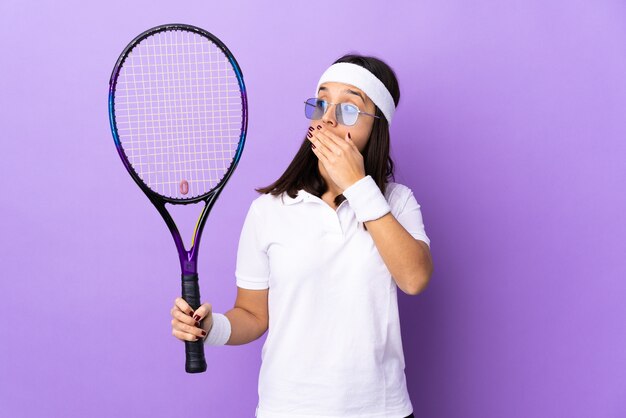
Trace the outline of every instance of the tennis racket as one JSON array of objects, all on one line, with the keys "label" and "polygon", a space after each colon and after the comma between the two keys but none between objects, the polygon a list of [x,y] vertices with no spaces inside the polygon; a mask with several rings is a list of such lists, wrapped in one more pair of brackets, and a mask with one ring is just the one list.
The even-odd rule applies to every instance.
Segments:
[{"label": "tennis racket", "polygon": [[[212,207],[237,165],[244,147],[247,128],[247,97],[242,73],[233,55],[217,37],[200,28],[183,24],[168,24],[155,27],[144,32],[131,41],[118,58],[110,78],[109,95],[109,118],[115,145],[125,167],[133,179],[160,213],[172,234],[179,256],[182,275],[182,297],[195,310],[201,305],[197,269],[198,249],[203,228]],[[185,248],[179,230],[164,204],[191,204],[203,201],[204,205],[196,224],[189,251]],[[186,359],[185,370],[189,373],[200,373],[206,370],[203,341],[185,341]]]}]

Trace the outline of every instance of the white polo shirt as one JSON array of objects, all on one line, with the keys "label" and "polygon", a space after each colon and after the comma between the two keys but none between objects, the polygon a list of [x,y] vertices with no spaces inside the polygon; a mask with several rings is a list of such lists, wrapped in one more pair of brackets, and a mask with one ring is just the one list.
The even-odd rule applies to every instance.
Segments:
[{"label": "white polo shirt", "polygon": [[[252,202],[243,225],[239,243],[236,266],[236,282],[239,287],[249,289],[269,289],[269,329],[263,348],[258,388],[259,400],[255,416],[259,418],[403,418],[413,412],[406,385],[405,370],[397,302],[397,286],[379,253],[370,235],[357,220],[348,200],[343,201],[335,211],[321,199],[301,189],[294,200],[284,193],[279,197],[264,193]],[[420,207],[409,188],[401,184],[389,182],[385,195],[393,215],[413,237],[431,245],[424,228]]]}]

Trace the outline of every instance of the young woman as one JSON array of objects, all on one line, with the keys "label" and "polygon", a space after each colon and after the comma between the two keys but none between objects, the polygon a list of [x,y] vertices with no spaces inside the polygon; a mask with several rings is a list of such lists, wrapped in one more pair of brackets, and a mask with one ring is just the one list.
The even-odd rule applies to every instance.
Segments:
[{"label": "young woman", "polygon": [[400,97],[398,82],[392,69],[378,58],[346,54],[324,72],[318,83],[314,97],[305,101],[305,116],[311,120],[308,133],[294,159],[280,178],[269,186],[256,190],[262,194],[252,202],[243,225],[238,248],[236,268],[237,296],[234,308],[224,314],[213,313],[209,303],[205,303],[194,312],[182,298],[176,298],[172,312],[173,335],[181,340],[194,341],[200,338],[210,345],[239,345],[254,341],[269,330],[262,352],[256,418],[413,418],[413,409],[406,386],[405,366],[397,304],[397,289],[414,296],[425,288],[433,271],[429,239],[425,232],[419,204],[408,187],[391,181],[394,166],[390,156],[389,126]]}]

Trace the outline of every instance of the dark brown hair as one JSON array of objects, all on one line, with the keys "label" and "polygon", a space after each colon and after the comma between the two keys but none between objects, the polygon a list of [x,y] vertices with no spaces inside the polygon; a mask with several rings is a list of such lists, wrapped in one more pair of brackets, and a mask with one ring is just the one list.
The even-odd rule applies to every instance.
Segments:
[{"label": "dark brown hair", "polygon": [[[328,187],[318,168],[318,159],[311,149],[310,143],[305,134],[303,142],[292,161],[280,178],[268,186],[255,189],[259,193],[277,196],[285,192],[291,197],[295,198],[298,190],[302,189],[320,198]],[[394,172],[394,164],[390,156],[390,141],[388,121],[376,105],[375,114],[380,117],[375,119],[370,136],[363,151],[365,174],[371,176],[384,194],[389,177],[395,181]],[[347,62],[361,66],[373,73],[389,90],[397,107],[400,97],[399,85],[394,72],[386,63],[376,57],[353,54],[347,54],[336,60],[335,63]],[[342,193],[334,198],[334,203],[338,206],[345,198]]]}]

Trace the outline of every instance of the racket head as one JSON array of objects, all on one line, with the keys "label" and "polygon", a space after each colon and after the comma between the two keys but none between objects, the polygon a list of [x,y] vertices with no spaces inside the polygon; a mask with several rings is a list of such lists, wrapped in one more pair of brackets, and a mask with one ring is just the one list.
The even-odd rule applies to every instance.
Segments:
[{"label": "racket head", "polygon": [[144,192],[153,200],[178,204],[186,204],[206,200],[222,188],[234,170],[241,156],[245,142],[248,116],[246,90],[241,70],[231,51],[214,35],[203,29],[188,24],[166,24],[149,29],[132,40],[119,56],[111,75],[109,86],[109,117],[114,140],[119,154],[130,175]]}]

